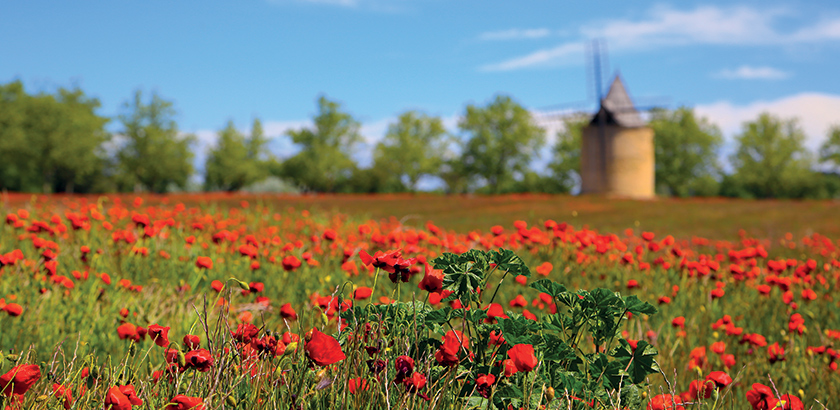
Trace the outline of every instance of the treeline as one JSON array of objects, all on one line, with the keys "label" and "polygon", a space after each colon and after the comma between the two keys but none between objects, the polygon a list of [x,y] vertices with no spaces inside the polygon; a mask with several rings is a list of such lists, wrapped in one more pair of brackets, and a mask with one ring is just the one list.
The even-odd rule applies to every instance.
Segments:
[{"label": "treeline", "polygon": [[[297,151],[276,156],[268,150],[270,140],[257,118],[246,136],[230,122],[218,132],[216,144],[207,151],[202,187],[195,184],[193,162],[196,136],[179,132],[173,103],[154,93],[146,97],[138,90],[115,119],[98,115],[100,103],[77,88],[59,90],[54,93],[27,93],[20,81],[0,85],[0,189],[28,192],[168,192],[186,190],[333,192],[413,192],[430,185],[448,193],[572,192],[579,183],[581,134],[590,117],[585,114],[569,117],[549,148],[549,162],[534,170],[534,161],[546,147],[546,135],[527,110],[508,96],[499,95],[483,106],[468,105],[458,122],[458,133],[449,133],[440,118],[415,111],[403,112],[389,127],[383,139],[373,148],[371,165],[363,168],[352,159],[364,147],[360,123],[337,102],[320,96],[312,126],[288,131],[283,137],[293,141]],[[688,108],[653,110],[649,124],[655,131],[657,192],[667,196],[725,196],[755,198],[832,198],[840,195],[840,126],[833,127],[818,153],[809,152],[804,144],[805,134],[795,119],[781,119],[765,113],[744,125],[726,167],[721,163],[722,135],[717,127]],[[118,121],[118,130],[112,134],[106,130],[110,121]]]}]

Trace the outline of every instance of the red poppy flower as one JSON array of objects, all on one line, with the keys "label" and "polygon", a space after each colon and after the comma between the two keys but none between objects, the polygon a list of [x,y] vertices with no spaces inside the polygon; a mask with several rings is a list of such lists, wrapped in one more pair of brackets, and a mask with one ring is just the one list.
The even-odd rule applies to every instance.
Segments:
[{"label": "red poppy flower", "polygon": [[425,273],[423,278],[418,285],[419,288],[426,291],[431,293],[433,292],[438,293],[442,292],[443,288],[443,283],[444,275],[442,270],[436,270],[432,268],[430,263],[425,263]]},{"label": "red poppy flower", "polygon": [[0,376],[0,393],[7,396],[11,396],[12,394],[21,395],[25,394],[41,377],[40,369],[37,365],[31,364],[22,364],[14,367],[6,373]]},{"label": "red poppy flower", "polygon": [[732,383],[733,379],[726,372],[720,371],[713,371],[706,377],[705,381],[710,381],[714,382],[717,388],[723,388],[727,386]]},{"label": "red poppy flower", "polygon": [[487,308],[488,321],[493,321],[499,318],[508,318],[503,308],[500,304],[496,303],[491,303]]},{"label": "red poppy flower", "polygon": [[768,409],[779,410],[805,410],[805,407],[801,400],[796,396],[788,394],[783,394],[780,399],[773,397],[767,400]]},{"label": "red poppy flower", "polygon": [[469,351],[469,339],[462,332],[455,330],[451,330],[446,333],[443,339],[444,342],[436,352],[435,357],[439,364],[446,366],[451,366],[456,365],[459,361],[459,353],[462,347],[467,351]]},{"label": "red poppy flower", "polygon": [[139,341],[140,339],[139,335],[137,334],[137,330],[136,326],[130,323],[126,322],[117,327],[117,331],[119,339],[130,339],[135,341]]},{"label": "red poppy flower", "polygon": [[372,295],[372,290],[371,288],[362,286],[354,290],[353,295],[354,299],[357,300],[364,300],[368,298]]},{"label": "red poppy flower", "polygon": [[213,268],[213,262],[211,258],[203,256],[199,256],[196,260],[196,265],[198,268],[211,269]]},{"label": "red poppy flower", "polygon": [[770,363],[772,364],[778,361],[785,361],[785,351],[783,347],[778,344],[778,341],[769,346],[767,350],[769,358]]},{"label": "red poppy flower", "polygon": [[770,387],[759,383],[754,383],[751,390],[746,392],[746,397],[754,410],[767,410],[771,408],[768,403],[769,400],[774,398],[774,392]]},{"label": "red poppy flower", "polygon": [[516,373],[518,372],[518,370],[514,362],[510,359],[507,359],[502,362],[505,370],[505,375],[506,377],[510,377]]},{"label": "red poppy flower", "polygon": [[193,350],[187,353],[185,356],[186,367],[190,368],[194,368],[200,372],[206,372],[210,370],[212,366],[214,361],[212,356],[208,350],[204,349],[196,349],[198,350]]},{"label": "red poppy flower", "polygon": [[9,316],[16,317],[21,315],[23,310],[21,305],[20,305],[16,303],[9,303],[3,307],[3,309]]},{"label": "red poppy flower", "polygon": [[292,255],[287,255],[289,256],[284,257],[282,261],[282,265],[285,271],[292,271],[296,269],[301,266],[301,261],[296,257]]},{"label": "red poppy flower", "polygon": [[426,377],[422,374],[418,372],[414,372],[411,377],[405,379],[404,383],[406,387],[406,390],[412,392],[416,392],[421,389],[426,385],[427,381]]},{"label": "red poppy flower", "polygon": [[143,402],[137,395],[133,385],[125,385],[123,386],[117,386],[113,387],[108,390],[104,404],[106,410],[131,410],[132,406],[139,406],[143,404]]},{"label": "red poppy flower", "polygon": [[54,382],[53,387],[54,397],[60,400],[64,398],[63,407],[66,409],[71,409],[73,402],[72,393],[71,389],[60,384],[55,384]]},{"label": "red poppy flower", "polygon": [[682,401],[681,397],[679,395],[663,394],[653,396],[647,406],[647,410],[674,410],[678,408],[683,408]]},{"label": "red poppy flower", "polygon": [[325,334],[314,328],[311,333],[311,337],[306,342],[304,348],[309,359],[319,366],[325,366],[333,364],[346,358],[337,340],[331,336]]},{"label": "red poppy flower", "polygon": [[196,335],[189,335],[189,334],[184,336],[183,340],[184,346],[190,349],[195,349],[199,347],[200,345],[200,337]]},{"label": "red poppy flower", "polygon": [[404,355],[398,357],[395,361],[395,366],[397,373],[395,380],[395,382],[399,383],[403,381],[406,377],[414,371],[415,363],[411,357]]},{"label": "red poppy flower", "polygon": [[358,392],[365,391],[369,388],[367,380],[360,377],[358,378],[351,378],[348,382],[348,389],[349,393],[354,395]]},{"label": "red poppy flower", "polygon": [[148,335],[158,346],[165,347],[169,345],[168,334],[170,327],[164,327],[157,324],[151,324],[147,329]]},{"label": "red poppy flower", "polygon": [[517,344],[510,349],[507,353],[508,357],[512,360],[518,371],[526,372],[530,372],[537,366],[538,362],[537,358],[535,357],[533,345],[527,344]]},{"label": "red poppy flower", "polygon": [[183,395],[177,395],[173,397],[164,409],[169,410],[204,410],[205,406],[202,398],[196,397],[191,397]]},{"label": "red poppy flower", "polygon": [[482,397],[487,398],[489,397],[492,386],[496,380],[495,376],[491,374],[479,374],[476,380],[476,390]]},{"label": "red poppy flower", "polygon": [[287,303],[282,306],[281,305],[280,312],[282,317],[286,319],[292,320],[296,320],[297,316],[296,312],[292,307],[290,303]]}]

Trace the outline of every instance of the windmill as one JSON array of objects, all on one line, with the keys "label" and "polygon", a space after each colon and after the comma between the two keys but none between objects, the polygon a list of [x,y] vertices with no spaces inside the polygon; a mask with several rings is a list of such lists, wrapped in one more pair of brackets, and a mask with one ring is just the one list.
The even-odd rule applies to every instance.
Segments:
[{"label": "windmill", "polygon": [[[651,198],[655,196],[653,131],[647,127],[640,110],[645,111],[664,104],[657,104],[644,109],[635,106],[626,89],[620,75],[616,73],[607,93],[603,93],[603,74],[602,67],[607,59],[606,47],[601,40],[594,40],[588,50],[592,60],[589,69],[594,96],[597,97],[597,108],[583,131],[580,174],[581,180],[581,193],[638,198]],[[586,111],[592,112],[591,103],[581,102],[554,106],[552,111],[543,111],[536,116],[539,122],[550,126]]]}]

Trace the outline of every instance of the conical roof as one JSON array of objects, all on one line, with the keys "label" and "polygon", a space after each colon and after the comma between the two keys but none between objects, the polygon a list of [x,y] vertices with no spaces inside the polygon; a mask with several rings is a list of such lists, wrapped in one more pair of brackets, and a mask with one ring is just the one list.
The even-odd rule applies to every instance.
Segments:
[{"label": "conical roof", "polygon": [[[642,127],[646,125],[639,113],[634,106],[619,75],[616,76],[606,96],[602,99],[599,113],[605,110],[606,118],[606,124],[632,128],[637,127]],[[598,124],[598,113],[593,117],[592,124]]]}]

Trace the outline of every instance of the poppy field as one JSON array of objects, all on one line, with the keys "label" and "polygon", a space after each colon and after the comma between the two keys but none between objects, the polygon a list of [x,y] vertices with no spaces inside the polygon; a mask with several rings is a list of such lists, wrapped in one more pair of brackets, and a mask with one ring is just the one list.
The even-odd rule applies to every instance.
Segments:
[{"label": "poppy field", "polygon": [[[243,197],[188,202],[173,198],[59,196],[4,205],[0,215],[0,409],[589,409],[790,409],[835,408],[840,389],[840,297],[840,254],[834,224],[821,233],[803,229],[759,237],[733,223],[726,239],[640,228],[635,223],[608,232],[590,229],[567,216],[548,217],[528,215],[467,230],[421,219],[369,218],[298,204],[293,206]],[[680,219],[678,208],[662,218]]]}]

